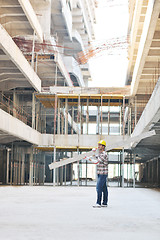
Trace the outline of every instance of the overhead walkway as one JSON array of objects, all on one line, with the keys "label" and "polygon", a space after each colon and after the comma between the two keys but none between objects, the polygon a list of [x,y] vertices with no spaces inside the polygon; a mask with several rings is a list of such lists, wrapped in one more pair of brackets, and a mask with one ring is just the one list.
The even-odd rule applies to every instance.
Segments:
[{"label": "overhead walkway", "polygon": [[0,123],[0,131],[2,132],[0,138],[0,143],[8,143],[14,141],[12,140],[26,141],[30,143],[38,145],[41,144],[41,133],[28,126],[24,123],[18,119],[12,116],[1,109],[0,110],[0,114],[1,118]]},{"label": "overhead walkway", "polygon": [[147,131],[154,130],[155,130],[156,134],[156,135],[151,137],[151,138],[143,140],[138,144],[133,144],[133,147],[137,147],[135,149],[139,155],[140,156],[146,160],[146,159],[150,159],[159,156],[160,142],[160,93],[159,95],[160,89],[160,79],[159,79],[150,99],[147,104],[132,134],[132,136],[135,136]]}]

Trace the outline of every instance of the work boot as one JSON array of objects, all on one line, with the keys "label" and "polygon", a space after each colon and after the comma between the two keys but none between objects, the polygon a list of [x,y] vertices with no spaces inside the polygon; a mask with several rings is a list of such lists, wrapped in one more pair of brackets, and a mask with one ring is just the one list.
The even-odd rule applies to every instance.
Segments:
[{"label": "work boot", "polygon": [[101,207],[107,207],[109,205],[105,204],[102,204]]},{"label": "work boot", "polygon": [[96,203],[96,204],[92,206],[95,208],[101,208],[101,205],[100,205]]}]

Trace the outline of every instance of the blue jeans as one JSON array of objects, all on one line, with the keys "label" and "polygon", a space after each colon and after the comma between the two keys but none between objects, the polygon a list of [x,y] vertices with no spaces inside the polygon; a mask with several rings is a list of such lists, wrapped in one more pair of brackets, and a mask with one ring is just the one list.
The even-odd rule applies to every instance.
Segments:
[{"label": "blue jeans", "polygon": [[102,195],[102,191],[103,193],[103,202],[102,202],[105,206],[108,202],[108,191],[106,182],[107,180],[107,176],[109,175],[102,175],[98,174],[97,187],[96,185],[97,195],[97,204],[101,205]]}]

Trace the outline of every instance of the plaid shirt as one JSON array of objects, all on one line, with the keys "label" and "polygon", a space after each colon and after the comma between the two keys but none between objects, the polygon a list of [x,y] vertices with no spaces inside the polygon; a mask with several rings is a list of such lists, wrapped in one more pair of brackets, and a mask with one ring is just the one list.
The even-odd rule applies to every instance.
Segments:
[{"label": "plaid shirt", "polygon": [[97,170],[97,174],[103,175],[107,175],[108,173],[108,157],[107,152],[103,151],[104,152],[97,154],[99,155],[96,155],[97,160],[98,158]]}]

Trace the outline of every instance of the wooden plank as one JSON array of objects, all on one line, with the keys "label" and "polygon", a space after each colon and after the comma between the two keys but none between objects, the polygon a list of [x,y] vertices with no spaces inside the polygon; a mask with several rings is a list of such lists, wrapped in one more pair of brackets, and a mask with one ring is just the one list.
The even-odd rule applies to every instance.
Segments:
[{"label": "wooden plank", "polygon": [[[119,147],[130,148],[130,144],[134,142],[138,142],[143,139],[154,135],[156,134],[154,130],[152,131],[146,132],[134,137],[127,137],[129,138],[125,141],[117,142],[113,144],[106,147],[106,151],[109,151],[113,149],[114,148]],[[68,164],[71,163],[79,161],[86,157],[90,157],[94,155],[96,153],[92,151],[89,151],[89,152],[82,154],[79,155],[73,158],[69,158],[64,160],[61,160],[57,162],[52,163],[49,165],[49,169],[51,170]]]}]

